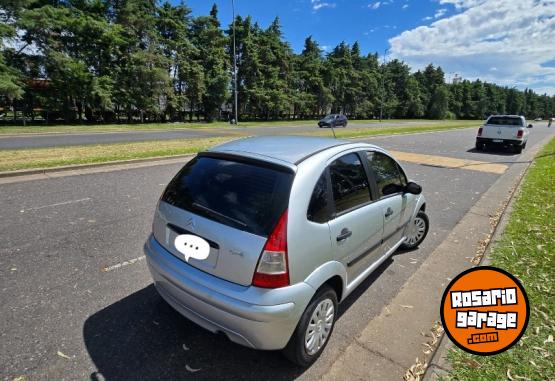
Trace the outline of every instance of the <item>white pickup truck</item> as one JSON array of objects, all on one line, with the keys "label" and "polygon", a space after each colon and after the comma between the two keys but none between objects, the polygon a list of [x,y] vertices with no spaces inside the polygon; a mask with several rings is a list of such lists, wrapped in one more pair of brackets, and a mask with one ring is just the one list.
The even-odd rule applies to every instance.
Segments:
[{"label": "white pickup truck", "polygon": [[486,121],[484,125],[479,128],[476,139],[476,149],[480,151],[494,145],[503,146],[511,146],[516,153],[520,153],[526,146],[529,134],[528,128],[533,128],[531,124],[527,125],[526,120],[523,116],[513,115],[491,115]]}]

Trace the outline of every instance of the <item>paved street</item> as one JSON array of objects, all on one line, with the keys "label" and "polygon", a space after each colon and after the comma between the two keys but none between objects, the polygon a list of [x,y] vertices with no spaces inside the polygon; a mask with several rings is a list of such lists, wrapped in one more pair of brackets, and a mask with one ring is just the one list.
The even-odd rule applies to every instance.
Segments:
[{"label": "paved street", "polygon": [[[50,133],[46,134],[20,134],[16,136],[0,135],[0,149],[13,149],[46,147],[91,144],[102,144],[120,142],[132,142],[156,140],[164,140],[194,138],[204,138],[222,136],[232,136],[240,134],[257,135],[272,135],[297,134],[319,130],[315,122],[314,125],[283,126],[277,125],[258,127],[236,127],[232,126],[214,129],[208,128],[197,128],[165,130],[117,132],[85,133],[57,134]],[[365,123],[350,123],[347,128],[368,128],[391,127],[418,125],[427,125],[441,123],[436,121],[405,121],[401,122]]]},{"label": "paved street", "polygon": [[[143,257],[142,246],[149,232],[155,204],[166,184],[181,166],[176,164],[14,183],[0,185],[0,312],[0,379],[12,380],[20,375],[32,380],[114,380],[133,379],[150,380],[167,379],[301,379],[318,380],[355,336],[395,295],[411,275],[480,197],[502,175],[504,166],[509,167],[519,160],[519,155],[499,151],[480,153],[473,151],[475,129],[464,129],[444,132],[380,137],[365,140],[399,153],[410,177],[422,185],[428,201],[427,211],[432,223],[428,238],[418,250],[396,254],[368,279],[341,305],[340,316],[330,342],[321,358],[307,370],[295,368],[278,353],[254,351],[229,342],[226,338],[205,331],[173,311],[155,292]],[[555,129],[547,129],[545,123],[536,123],[528,141],[528,148],[554,134]],[[497,164],[482,171],[468,165],[469,160]]]}]

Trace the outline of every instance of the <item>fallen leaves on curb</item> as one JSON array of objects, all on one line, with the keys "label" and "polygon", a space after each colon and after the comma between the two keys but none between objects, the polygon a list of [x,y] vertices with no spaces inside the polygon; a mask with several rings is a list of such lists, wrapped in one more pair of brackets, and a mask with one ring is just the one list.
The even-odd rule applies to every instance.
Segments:
[{"label": "fallen leaves on curb", "polygon": [[509,191],[509,195],[507,199],[503,201],[501,205],[493,215],[490,215],[489,221],[490,225],[490,230],[485,238],[479,240],[475,255],[470,262],[474,265],[479,265],[481,262],[489,245],[501,218],[514,194],[517,187],[515,184]]},{"label": "fallen leaves on curb", "polygon": [[60,351],[57,351],[57,354],[58,356],[63,358],[66,359],[70,360],[72,358]]},{"label": "fallen leaves on curb", "polygon": [[429,334],[423,335],[432,339],[427,342],[422,344],[425,349],[423,350],[424,356],[422,360],[417,357],[414,364],[406,371],[403,377],[403,381],[420,381],[424,375],[429,364],[428,361],[431,354],[432,356],[439,344],[440,340],[443,335],[444,330],[440,321],[436,321],[432,327]]}]

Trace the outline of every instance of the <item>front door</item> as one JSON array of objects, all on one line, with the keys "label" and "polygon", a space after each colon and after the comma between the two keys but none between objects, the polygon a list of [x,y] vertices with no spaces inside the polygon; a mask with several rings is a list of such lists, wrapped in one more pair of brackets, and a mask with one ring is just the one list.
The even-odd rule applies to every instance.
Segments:
[{"label": "front door", "polygon": [[404,194],[403,190],[406,185],[406,177],[394,159],[381,152],[367,151],[366,158],[376,182],[379,200],[377,202],[380,206],[383,214],[384,224],[383,243],[381,249],[381,255],[385,254],[393,248],[402,238],[404,233],[404,229],[410,218],[409,211],[410,195]]},{"label": "front door", "polygon": [[349,153],[333,161],[329,167],[333,200],[333,217],[329,222],[332,244],[335,248],[335,258],[345,266],[347,273],[347,283],[351,282],[371,264],[375,255],[380,249],[383,230],[383,219],[381,207],[372,201],[369,183],[361,158],[357,153]]}]

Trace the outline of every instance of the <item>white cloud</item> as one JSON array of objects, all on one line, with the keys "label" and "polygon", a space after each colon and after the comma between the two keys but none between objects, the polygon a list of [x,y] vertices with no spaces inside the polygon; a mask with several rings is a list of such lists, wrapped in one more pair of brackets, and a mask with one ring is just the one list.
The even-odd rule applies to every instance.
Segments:
[{"label": "white cloud", "polygon": [[438,19],[442,17],[446,14],[447,10],[448,9],[443,8],[436,10],[436,11],[433,17],[431,16],[424,17],[422,20],[424,21],[428,21],[434,19]]},{"label": "white cloud", "polygon": [[403,10],[407,9],[409,6],[409,4],[404,4],[402,7]]},{"label": "white cloud", "polygon": [[322,8],[335,8],[337,4],[333,3],[323,2],[320,0],[311,0],[312,7],[314,11],[317,11]]},{"label": "white cloud", "polygon": [[368,5],[368,8],[375,10],[379,8],[393,3],[395,1],[393,0],[383,0],[381,1],[376,1]]},{"label": "white cloud", "polygon": [[434,17],[436,19],[440,18],[446,14],[447,10],[448,9],[442,8],[440,9],[439,9],[435,12]]},{"label": "white cloud", "polygon": [[454,6],[458,9],[467,9],[481,4],[487,1],[488,0],[439,0],[440,5],[441,4],[450,4]]},{"label": "white cloud", "polygon": [[439,19],[428,26],[422,26],[404,32],[389,40],[392,55],[405,61],[418,70],[431,62],[444,68],[445,72],[455,72],[465,78],[472,79],[477,78],[507,86],[528,87],[555,95],[555,68],[544,64],[555,59],[555,51],[553,41],[555,41],[555,0],[439,0],[440,4],[449,4],[460,10],[456,15]]}]

